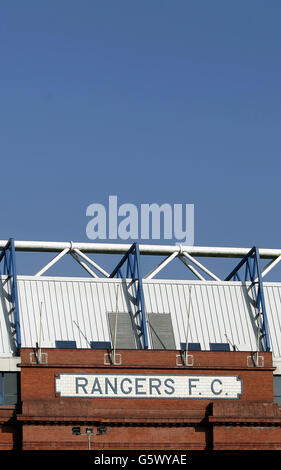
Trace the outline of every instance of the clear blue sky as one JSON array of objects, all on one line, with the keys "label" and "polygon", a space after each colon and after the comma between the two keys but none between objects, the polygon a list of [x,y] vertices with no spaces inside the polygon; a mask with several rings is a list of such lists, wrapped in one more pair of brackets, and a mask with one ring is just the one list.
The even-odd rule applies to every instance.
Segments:
[{"label": "clear blue sky", "polygon": [[189,203],[195,206],[195,244],[215,246],[252,246],[281,248],[280,194],[281,94],[281,1],[242,0],[229,1],[221,0],[116,0],[0,0],[0,137],[2,210],[0,239],[12,237],[21,240],[88,241],[86,234],[86,207],[93,202],[107,203],[109,195],[117,195],[120,203]]}]

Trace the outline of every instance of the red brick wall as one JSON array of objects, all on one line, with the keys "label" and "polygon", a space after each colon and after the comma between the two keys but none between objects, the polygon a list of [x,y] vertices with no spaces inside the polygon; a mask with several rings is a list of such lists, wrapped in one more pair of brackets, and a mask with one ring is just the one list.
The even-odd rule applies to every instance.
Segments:
[{"label": "red brick wall", "polygon": [[20,428],[17,426],[15,417],[16,409],[14,406],[6,406],[4,407],[0,407],[0,450],[9,450],[18,449],[21,444]]},{"label": "red brick wall", "polygon": [[[95,435],[91,440],[92,449],[169,449],[202,450],[207,448],[220,449],[281,449],[280,414],[278,407],[273,402],[273,377],[272,358],[270,353],[262,353],[264,361],[263,367],[255,367],[248,359],[249,353],[231,352],[194,352],[194,363],[192,367],[176,366],[176,351],[119,351],[122,355],[122,366],[104,365],[104,351],[84,350],[44,350],[46,363],[37,365],[30,362],[32,350],[24,348],[21,352],[21,388],[22,410],[17,417],[17,427],[22,426],[22,449],[88,449],[88,436],[72,436],[72,427],[78,425],[84,434],[86,427],[94,428]],[[243,382],[243,393],[237,400],[227,399],[199,399],[69,398],[65,398],[55,394],[55,376],[62,373],[97,373],[152,374],[237,375]],[[97,428],[100,423],[107,425],[107,433],[97,436]],[[0,449],[5,440],[0,433]]]}]

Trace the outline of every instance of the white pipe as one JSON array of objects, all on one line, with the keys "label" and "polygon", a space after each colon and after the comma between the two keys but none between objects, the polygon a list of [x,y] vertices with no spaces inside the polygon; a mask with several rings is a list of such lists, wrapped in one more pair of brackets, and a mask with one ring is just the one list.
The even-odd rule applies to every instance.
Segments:
[{"label": "white pipe", "polygon": [[[132,244],[99,243],[69,242],[26,241],[15,240],[14,242],[16,251],[36,252],[59,252],[65,249],[78,249],[84,252],[91,253],[98,253],[123,254],[128,251]],[[139,244],[139,252],[144,255],[168,255],[179,251],[188,253],[193,256],[206,257],[241,258],[248,254],[251,248],[219,247],[186,246],[172,245],[151,245]],[[276,258],[281,255],[281,249],[268,249],[260,248],[259,251],[260,257],[270,259]],[[8,241],[9,240],[0,240],[0,249],[4,248]]]},{"label": "white pipe", "polygon": [[77,249],[72,250],[77,254],[94,267],[100,272],[106,276],[104,277],[110,277],[110,274],[101,267],[91,259],[88,257],[83,253],[79,250]]},{"label": "white pipe", "polygon": [[186,252],[184,251],[182,254],[185,256],[197,266],[201,269],[211,277],[217,281],[220,281],[220,279],[204,266]]},{"label": "white pipe", "polygon": [[154,269],[148,274],[145,277],[144,275],[144,279],[148,279],[147,280],[151,279],[157,274],[168,264],[176,257],[178,256],[178,252],[174,252],[163,261]]},{"label": "white pipe", "polygon": [[185,256],[180,255],[179,258],[190,270],[199,280],[205,281],[205,278],[190,264],[187,261],[184,257]]},{"label": "white pipe", "polygon": [[262,276],[263,277],[267,275],[281,260],[281,255],[277,258],[275,258],[275,260],[269,263],[263,270],[261,274]]},{"label": "white pipe", "polygon": [[71,252],[71,256],[83,267],[93,278],[98,278],[98,277],[95,272],[94,272],[78,257],[75,253]]},{"label": "white pipe", "polygon": [[51,267],[60,259],[66,254],[70,251],[68,250],[70,249],[66,248],[62,251],[56,256],[46,265],[39,271],[34,275],[36,276],[40,276],[45,272]]},{"label": "white pipe", "polygon": [[[263,278],[278,264],[281,260],[281,254],[280,256],[276,258],[272,261],[272,260],[265,266],[261,272],[261,277]],[[256,277],[255,280],[256,283],[258,281],[258,277]]]}]

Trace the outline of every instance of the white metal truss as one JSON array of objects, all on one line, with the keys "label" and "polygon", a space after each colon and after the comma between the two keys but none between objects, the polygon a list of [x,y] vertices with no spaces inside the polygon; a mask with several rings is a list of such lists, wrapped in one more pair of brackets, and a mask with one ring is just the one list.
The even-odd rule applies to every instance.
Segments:
[{"label": "white metal truss", "polygon": [[[50,261],[37,272],[34,276],[41,276],[67,254],[71,255],[91,276],[95,278],[101,275],[105,277],[111,277],[108,272],[87,255],[92,254],[125,254],[130,248],[131,244],[104,243],[64,242],[32,241],[22,241],[14,240],[15,250],[23,252],[44,252],[57,253],[51,261]],[[212,279],[219,282],[221,279],[195,258],[241,258],[247,255],[251,248],[221,247],[206,247],[196,246],[144,244],[139,244],[139,251],[140,255],[165,256],[164,260],[143,277],[146,279],[152,279],[173,260],[177,258],[200,280],[207,280],[200,271]],[[260,259],[268,259],[269,263],[263,268],[262,273],[263,279],[274,268],[281,262],[281,249],[266,249],[260,248],[259,253]],[[8,240],[0,240],[0,249],[6,246]]]},{"label": "white metal truss", "polygon": [[108,272],[101,267],[95,262],[78,249],[74,249],[73,251],[87,262],[91,265],[102,274],[106,277],[109,277],[110,275]]},{"label": "white metal truss", "polygon": [[63,250],[57,255],[46,265],[39,271],[34,275],[36,276],[40,276],[43,274],[66,254],[69,253],[70,249],[68,248],[66,248]]},{"label": "white metal truss", "polygon": [[[270,261],[263,269],[261,273],[262,278],[264,278],[273,268],[277,266],[277,265],[281,260],[281,255],[276,258]],[[257,278],[256,279],[257,281]]]},{"label": "white metal truss", "polygon": [[148,274],[144,276],[144,279],[151,279],[163,269],[168,264],[176,257],[178,256],[178,253],[176,251],[164,259],[161,263]]},{"label": "white metal truss", "polygon": [[200,263],[193,257],[188,253],[185,251],[183,251],[182,254],[198,267],[201,269],[212,278],[217,281],[220,281],[220,279],[208,269]]},{"label": "white metal truss", "polygon": [[187,261],[183,255],[178,255],[179,258],[190,270],[198,279],[204,281],[205,279],[191,264],[187,262]]},{"label": "white metal truss", "polygon": [[[59,242],[37,241],[24,241],[14,240],[15,251],[38,252],[60,252],[66,248],[70,249],[78,249],[86,253],[98,253],[125,254],[130,248],[132,244],[99,243],[91,242],[92,243],[78,242]],[[240,258],[247,255],[251,248],[221,247],[206,247],[198,246],[143,244],[139,244],[139,248],[140,254],[149,255],[161,255],[166,256],[174,252],[179,250],[187,252],[193,256],[204,257]],[[274,259],[281,255],[281,249],[268,249],[260,248],[259,253],[261,258],[270,259]],[[0,249],[4,248],[9,240],[0,240]]]},{"label": "white metal truss", "polygon": [[97,278],[98,276],[94,271],[87,266],[87,264],[80,259],[75,252],[71,252],[70,254],[92,277]]}]

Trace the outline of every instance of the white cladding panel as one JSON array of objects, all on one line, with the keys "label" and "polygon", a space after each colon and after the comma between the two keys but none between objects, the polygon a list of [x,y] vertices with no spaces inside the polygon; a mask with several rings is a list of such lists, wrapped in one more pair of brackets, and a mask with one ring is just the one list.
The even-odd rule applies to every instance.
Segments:
[{"label": "white cladding panel", "polygon": [[[55,340],[75,340],[78,348],[88,348],[90,341],[110,341],[108,320],[108,312],[116,312],[116,296],[118,284],[118,311],[135,313],[136,309],[133,299],[134,291],[129,280],[84,278],[34,277],[18,276],[18,290],[22,347],[34,347],[41,340],[42,347],[55,347]],[[203,350],[209,350],[209,343],[226,343],[227,339],[241,350],[256,350],[257,329],[254,320],[255,311],[254,303],[249,283],[234,282],[153,280],[143,280],[144,297],[147,313],[171,314],[174,336],[177,350],[181,342],[186,342],[187,323],[189,299],[189,287],[191,286],[191,303],[188,342],[200,343]],[[279,314],[281,310],[281,283],[264,283],[264,291],[269,327],[271,348],[275,357],[281,357],[281,322]],[[2,276],[0,295],[0,356],[15,354],[13,315],[10,308],[8,285]]]},{"label": "white cladding panel", "polygon": [[264,294],[268,321],[269,337],[272,352],[274,357],[281,357],[281,283],[267,283],[263,282],[264,290]]},{"label": "white cladding panel", "polygon": [[118,296],[118,311],[127,311],[131,308],[128,298],[126,283],[119,280],[98,280],[75,278],[48,278],[42,277],[34,278],[22,278],[18,277],[18,290],[21,327],[21,335],[22,345],[27,347],[39,342],[40,332],[40,311],[42,311],[41,318],[41,333],[42,345],[46,344],[55,345],[55,340],[75,340],[78,348],[90,348],[90,341],[109,341],[109,334],[107,314],[116,310],[117,287],[119,283]]},{"label": "white cladding panel", "polygon": [[[254,309],[251,305],[252,298],[245,284],[236,282],[188,281],[166,281],[152,280],[144,283],[144,294],[147,312],[171,313],[175,338],[178,349],[181,342],[185,342],[188,328],[188,342],[201,343],[201,349],[209,350],[209,343],[226,343],[228,339],[238,347],[247,344],[247,350],[256,350],[256,329],[252,320]],[[191,305],[189,317],[189,329],[187,325],[189,300],[189,289],[191,285]]]}]

